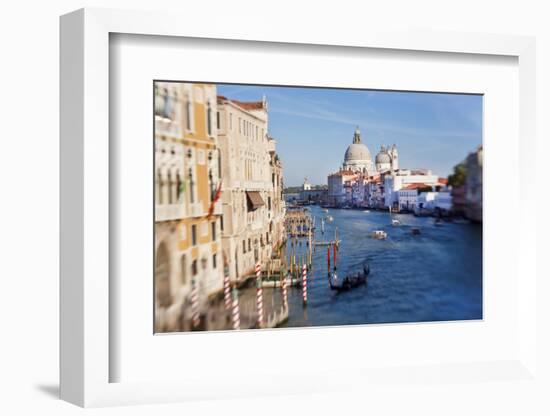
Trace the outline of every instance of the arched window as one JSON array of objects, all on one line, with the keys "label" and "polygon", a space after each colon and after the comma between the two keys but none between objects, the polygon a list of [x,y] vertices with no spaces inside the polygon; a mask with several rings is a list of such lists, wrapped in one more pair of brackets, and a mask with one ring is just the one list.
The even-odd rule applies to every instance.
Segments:
[{"label": "arched window", "polygon": [[167,200],[165,192],[166,192],[166,183],[165,179],[162,174],[160,170],[158,174],[159,190],[159,204],[165,204]]},{"label": "arched window", "polygon": [[160,89],[156,83],[155,86],[155,115],[157,116],[161,116],[161,118],[164,114],[164,106],[165,98],[163,94],[164,93],[164,89]]},{"label": "arched window", "polygon": [[170,305],[172,301],[170,291],[170,268],[168,251],[164,242],[163,241],[157,249],[155,265],[155,292],[156,300],[160,307],[166,307]]},{"label": "arched window", "polygon": [[155,179],[155,199],[157,204],[161,204],[162,202],[162,195],[161,182],[162,184],[161,174],[159,169],[157,169],[157,171]]},{"label": "arched window", "polygon": [[167,185],[166,189],[167,195],[167,202],[168,204],[172,204],[173,202],[173,183],[172,174],[169,170],[168,172],[167,177]]},{"label": "arched window", "polygon": [[181,175],[180,171],[177,171],[176,174],[176,203],[179,203],[183,190]]},{"label": "arched window", "polygon": [[186,129],[188,130],[192,130],[192,104],[188,95],[186,100],[185,107],[185,113]]},{"label": "arched window", "polygon": [[165,100],[164,105],[164,112],[163,116],[166,118],[171,119],[173,118],[174,104],[173,97],[171,97],[167,89],[164,89]]},{"label": "arched window", "polygon": [[210,103],[208,103],[207,106],[207,132],[208,136],[212,136],[212,111]]},{"label": "arched window", "polygon": [[193,172],[191,168],[189,168],[189,189],[190,199],[190,203],[194,203],[194,185]]}]

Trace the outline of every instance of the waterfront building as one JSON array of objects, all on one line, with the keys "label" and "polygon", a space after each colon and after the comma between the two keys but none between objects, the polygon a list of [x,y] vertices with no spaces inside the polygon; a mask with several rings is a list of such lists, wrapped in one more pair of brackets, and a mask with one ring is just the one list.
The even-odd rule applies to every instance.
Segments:
[{"label": "waterfront building", "polygon": [[269,193],[268,202],[269,231],[267,234],[267,243],[271,245],[272,251],[271,257],[280,257],[279,251],[286,238],[284,221],[286,210],[286,203],[283,196],[284,185],[283,180],[283,164],[276,151],[276,140],[270,136],[269,146],[270,164],[270,168],[272,188],[267,192]]},{"label": "waterfront building", "polygon": [[[328,203],[335,206],[348,206],[382,208],[393,207],[403,209],[415,209],[417,193],[413,197],[414,189],[404,189],[415,184],[421,183],[438,190],[446,186],[442,179],[427,169],[403,169],[399,167],[399,153],[396,145],[388,146],[382,145],[373,165],[368,147],[362,142],[359,127],[355,131],[352,144],[346,149],[342,166],[339,171],[328,175]],[[398,191],[404,190],[400,195]],[[409,206],[411,208],[400,208]]]},{"label": "waterfront building", "polygon": [[223,281],[220,223],[221,203],[215,201],[220,182],[219,158],[215,120],[216,110],[216,87],[208,84],[198,84],[155,82],[155,330],[160,331],[182,330],[190,315],[190,295],[193,285],[196,286],[201,310],[205,309],[208,299],[221,290]]},{"label": "waterfront building", "polygon": [[383,208],[385,200],[384,195],[384,181],[381,175],[378,174],[370,177],[366,187],[366,194],[365,198],[367,203],[367,206],[373,208]]},{"label": "waterfront building", "polygon": [[420,193],[417,199],[417,206],[414,213],[426,213],[430,214],[435,211],[446,212],[450,212],[452,208],[452,199],[450,191],[431,191]]},{"label": "waterfront building", "polygon": [[[371,206],[380,206],[380,198],[385,186],[380,183],[380,174],[392,174],[399,171],[398,150],[395,144],[390,147],[382,146],[373,163],[370,151],[361,138],[361,133],[358,126],[354,133],[352,142],[345,151],[343,163],[339,171],[328,175],[328,187],[327,200],[330,205]],[[371,184],[372,180],[377,182]]]},{"label": "waterfront building", "polygon": [[384,206],[387,207],[398,205],[398,191],[408,185],[420,183],[430,186],[437,186],[439,183],[439,176],[432,174],[431,170],[426,170],[424,169],[418,170],[400,169],[398,170],[384,175]]},{"label": "waterfront building", "polygon": [[473,221],[480,222],[482,221],[482,196],[483,190],[482,186],[483,172],[483,150],[481,146],[474,152],[470,153],[466,159],[466,173],[465,188],[466,216]]},{"label": "waterfront building", "polygon": [[414,211],[417,207],[419,193],[423,190],[433,190],[430,186],[424,183],[413,183],[405,186],[397,191],[397,199],[398,207],[399,211]]},{"label": "waterfront building", "polygon": [[245,102],[218,96],[219,147],[221,151],[223,219],[222,242],[223,250],[229,269],[231,281],[237,281],[253,275],[256,261],[261,261],[264,267],[266,263],[275,253],[284,238],[283,226],[284,222],[284,213],[282,165],[276,152],[276,141],[268,135],[268,106],[265,96],[261,101]]},{"label": "waterfront building", "polygon": [[308,181],[306,177],[302,186],[302,189],[299,194],[298,200],[304,203],[322,204],[327,202],[328,190],[326,186],[317,186],[313,187]]},{"label": "waterfront building", "polygon": [[357,176],[356,172],[349,170],[339,170],[341,171],[328,175],[328,203],[333,206],[344,205],[351,202],[351,191],[350,184],[354,181]]}]

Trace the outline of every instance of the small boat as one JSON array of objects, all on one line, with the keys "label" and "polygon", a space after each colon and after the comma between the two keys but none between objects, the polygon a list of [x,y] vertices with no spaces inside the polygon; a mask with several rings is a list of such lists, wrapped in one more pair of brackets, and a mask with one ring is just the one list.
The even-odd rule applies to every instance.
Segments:
[{"label": "small boat", "polygon": [[434,223],[434,225],[438,226],[442,226],[443,224],[443,222],[441,218],[437,218]]},{"label": "small boat", "polygon": [[392,224],[393,226],[397,226],[401,224],[399,220],[395,219],[392,219]]},{"label": "small boat", "polygon": [[363,267],[363,271],[353,275],[346,276],[342,278],[338,277],[335,270],[329,277],[329,282],[331,290],[342,291],[347,291],[367,283],[367,278],[370,273],[370,268],[367,263]]},{"label": "small boat", "polygon": [[381,230],[376,230],[371,233],[372,238],[373,238],[382,240],[387,238],[387,234],[385,231]]},{"label": "small boat", "polygon": [[370,213],[370,211],[369,210],[365,210],[362,212],[366,213]]},{"label": "small boat", "polygon": [[326,221],[330,223],[331,222],[333,221],[333,217],[329,215],[326,217]]},{"label": "small boat", "polygon": [[330,211],[326,208],[324,208],[323,211],[324,213],[328,213]]},{"label": "small boat", "polygon": [[411,234],[414,235],[420,235],[420,233],[421,233],[419,228],[411,228]]}]

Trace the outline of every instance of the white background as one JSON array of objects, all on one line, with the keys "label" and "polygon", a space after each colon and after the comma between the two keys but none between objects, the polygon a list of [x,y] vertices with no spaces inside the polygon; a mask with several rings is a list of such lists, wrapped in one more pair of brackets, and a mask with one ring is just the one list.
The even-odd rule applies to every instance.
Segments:
[{"label": "white background", "polygon": [[[518,358],[517,264],[518,224],[503,210],[498,210],[499,197],[518,187],[517,125],[518,81],[517,59],[498,57],[447,56],[439,59],[432,54],[348,49],[336,53],[334,48],[296,46],[283,48],[273,44],[180,40],[167,40],[123,35],[114,37],[111,54],[112,62],[111,84],[113,99],[110,110],[117,127],[113,129],[112,176],[117,182],[115,196],[111,201],[117,220],[112,224],[117,243],[111,242],[111,254],[118,259],[116,271],[111,276],[119,294],[115,299],[120,318],[116,325],[116,362],[115,381],[126,383],[200,378],[210,374],[210,378],[220,379],[222,374],[239,374],[242,380],[266,378],[265,374],[279,374],[282,370],[317,374],[338,369],[371,369],[454,363],[491,362]],[[483,321],[445,322],[410,325],[375,325],[301,330],[152,336],[153,319],[152,299],[154,295],[151,273],[153,266],[152,206],[151,202],[153,148],[150,144],[153,132],[149,115],[152,107],[151,79],[189,80],[335,86],[423,91],[442,91],[484,94],[484,189],[486,217],[484,223],[484,278]],[[509,240],[503,239],[499,231],[503,223],[507,223]],[[517,212],[518,200],[506,201],[509,211]],[[220,62],[239,62],[220,70]],[[364,132],[369,143],[369,128],[364,125]],[[258,62],[262,63],[263,71],[258,71]],[[189,65],[190,60],[201,65]]]},{"label": "white background", "polygon": [[[190,19],[200,16],[207,26],[210,17],[225,15],[236,33],[243,33],[267,19],[279,21],[283,31],[286,25],[324,25],[329,33],[345,25],[380,25],[464,31],[537,35],[538,134],[541,147],[532,155],[542,175],[543,155],[548,152],[550,101],[550,32],[544,2],[469,1],[453,2],[432,1],[316,2],[309,5],[296,2],[218,1],[187,4],[181,1],[53,1],[48,2],[22,1],[3,4],[0,20],[2,95],[0,101],[2,126],[1,175],[2,181],[1,228],[2,237],[0,308],[3,333],[0,351],[0,410],[5,414],[73,414],[83,410],[55,399],[58,379],[58,51],[58,16],[79,7],[92,6],[146,9],[150,8],[188,11]],[[474,385],[462,384],[409,387],[389,385],[374,397],[367,390],[361,396],[345,394],[270,398],[93,410],[101,414],[247,414],[258,413],[263,415],[312,413],[323,414],[467,414],[549,414],[548,385],[486,383]],[[549,375],[549,285],[544,279],[539,287],[539,368]],[[539,249],[548,235],[548,222],[543,213],[539,222]],[[548,193],[548,185],[540,180],[540,201],[534,212],[542,213]],[[539,272],[549,276],[548,269],[540,255]]]}]

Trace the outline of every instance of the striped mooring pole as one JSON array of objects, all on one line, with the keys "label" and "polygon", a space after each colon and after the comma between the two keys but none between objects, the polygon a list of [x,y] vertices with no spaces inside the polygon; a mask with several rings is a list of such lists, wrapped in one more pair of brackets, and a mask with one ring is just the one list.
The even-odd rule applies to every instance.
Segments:
[{"label": "striped mooring pole", "polygon": [[302,267],[302,290],[303,304],[306,305],[308,300],[307,295],[307,269],[305,263]]},{"label": "striped mooring pole", "polygon": [[288,299],[287,286],[286,277],[282,271],[281,269],[282,281],[282,287],[283,303],[283,307],[286,311],[288,308]]},{"label": "striped mooring pole", "polygon": [[224,268],[224,302],[226,310],[232,309],[231,308],[231,289],[230,284],[229,269],[227,265]]},{"label": "striped mooring pole", "polygon": [[192,311],[192,325],[193,327],[197,327],[199,325],[200,321],[199,304],[198,287],[194,279],[192,281],[191,303]]},{"label": "striped mooring pole", "polygon": [[264,323],[263,300],[263,296],[261,276],[261,264],[258,262],[255,269],[256,273],[256,281],[257,291],[256,295],[257,313],[257,323],[259,328],[262,328]]},{"label": "striped mooring pole", "polygon": [[233,330],[240,330],[240,312],[239,308],[238,291],[236,287],[232,289],[232,324]]}]

